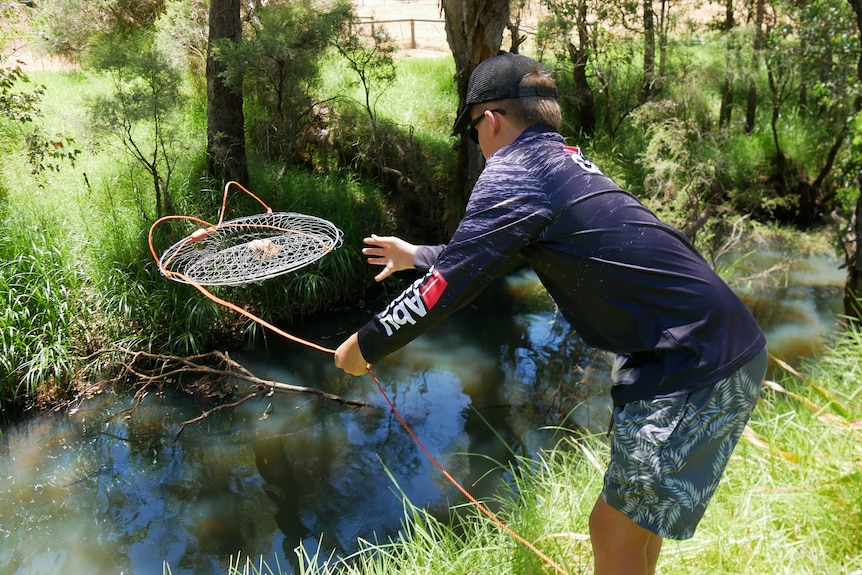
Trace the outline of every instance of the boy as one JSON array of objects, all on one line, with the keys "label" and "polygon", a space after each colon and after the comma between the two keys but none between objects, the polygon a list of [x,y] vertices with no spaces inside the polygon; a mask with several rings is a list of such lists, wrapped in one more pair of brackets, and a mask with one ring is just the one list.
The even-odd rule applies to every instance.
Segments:
[{"label": "boy", "polygon": [[368,365],[390,354],[475,298],[490,282],[518,264],[529,264],[584,343],[615,354],[611,395],[614,403],[610,459],[603,487],[589,519],[596,574],[654,574],[663,538],[684,539],[692,537],[758,398],[766,367],[765,338],[750,312],[679,231],[661,222],[635,198],[615,184],[558,133],[561,117],[554,80],[540,63],[522,55],[502,54],[481,62],[470,77],[465,108],[455,122],[455,133],[464,130],[478,143],[487,163],[472,191],[464,217],[447,246],[415,246],[398,238],[370,236],[363,251],[371,264],[383,266],[377,282],[399,270],[414,268],[428,271],[335,351],[335,364],[354,376],[365,373]]}]

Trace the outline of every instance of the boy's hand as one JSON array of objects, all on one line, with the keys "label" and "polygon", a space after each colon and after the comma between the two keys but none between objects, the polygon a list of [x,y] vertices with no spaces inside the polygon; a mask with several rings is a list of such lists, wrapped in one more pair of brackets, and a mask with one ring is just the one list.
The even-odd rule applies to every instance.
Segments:
[{"label": "boy's hand", "polygon": [[364,238],[364,242],[368,247],[362,248],[362,253],[367,256],[367,262],[372,265],[384,266],[383,270],[374,277],[375,281],[381,281],[395,272],[414,268],[414,256],[418,247],[392,235],[383,237],[372,234],[371,237]]},{"label": "boy's hand", "polygon": [[367,372],[369,365],[363,357],[358,344],[358,335],[354,333],[338,347],[335,353],[335,365],[350,375],[359,376]]}]

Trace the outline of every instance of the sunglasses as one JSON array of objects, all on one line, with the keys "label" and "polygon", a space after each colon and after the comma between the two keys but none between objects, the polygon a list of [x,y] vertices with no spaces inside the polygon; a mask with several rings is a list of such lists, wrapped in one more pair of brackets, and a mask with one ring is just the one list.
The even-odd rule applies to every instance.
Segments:
[{"label": "sunglasses", "polygon": [[477,144],[479,143],[478,135],[478,131],[476,127],[479,123],[485,116],[485,111],[490,111],[502,115],[506,114],[505,110],[499,109],[492,109],[490,110],[486,110],[480,115],[475,119],[470,122],[465,128],[465,132],[472,141]]}]

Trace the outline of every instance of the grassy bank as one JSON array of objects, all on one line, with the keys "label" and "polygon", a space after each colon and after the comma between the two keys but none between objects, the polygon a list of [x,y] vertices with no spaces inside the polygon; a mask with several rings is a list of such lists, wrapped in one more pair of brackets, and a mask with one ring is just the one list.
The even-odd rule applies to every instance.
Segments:
[{"label": "grassy bank", "polygon": [[[862,571],[862,389],[858,384],[862,376],[858,358],[862,356],[862,332],[849,331],[838,341],[833,349],[806,368],[806,376],[789,370],[780,382],[767,382],[761,401],[694,538],[684,542],[666,541],[657,572],[665,574],[717,575],[724,574],[850,575]],[[563,431],[558,445],[535,460],[524,460],[512,474],[514,482],[498,496],[499,517],[572,575],[592,572],[587,518],[600,488],[607,452],[604,436],[582,437]],[[434,519],[407,501],[401,537],[388,542],[364,543],[360,552],[346,559],[300,555],[302,575],[356,574],[369,575],[449,574],[453,575],[555,573],[549,566],[468,505],[455,510],[448,525]],[[279,574],[281,569],[262,558],[240,559],[235,564],[230,574]]]},{"label": "grassy bank", "polygon": [[[73,139],[80,151],[75,162],[34,176],[24,154],[24,135],[11,124],[0,124],[2,168],[0,172],[0,258],[0,285],[6,306],[0,321],[0,422],[17,410],[56,402],[74,389],[77,379],[88,379],[111,359],[82,360],[94,352],[110,346],[185,356],[264,336],[263,328],[207,300],[191,287],[164,280],[159,274],[147,246],[147,233],[156,216],[151,177],[125,151],[120,141],[91,131],[87,106],[93,96],[111,89],[105,78],[87,71],[33,73],[29,86],[45,86],[40,105],[44,124]],[[343,169],[320,173],[300,169],[281,171],[250,152],[251,190],[275,211],[295,211],[329,219],[344,232],[344,247],[302,272],[246,287],[215,291],[220,297],[244,306],[269,321],[284,323],[342,305],[352,305],[373,282],[358,249],[365,234],[391,230],[391,217],[383,191],[374,181]],[[224,184],[205,178],[205,105],[189,90],[188,105],[175,130],[178,135],[167,151],[174,159],[170,193],[177,212],[217,222]],[[227,218],[257,213],[261,207],[245,202],[240,193],[229,202]],[[156,250],[165,249],[190,231],[174,227],[169,234],[156,236]],[[333,86],[347,109],[353,100],[344,86]],[[425,129],[421,135],[424,146],[433,138]],[[146,143],[146,131],[138,136]]]}]

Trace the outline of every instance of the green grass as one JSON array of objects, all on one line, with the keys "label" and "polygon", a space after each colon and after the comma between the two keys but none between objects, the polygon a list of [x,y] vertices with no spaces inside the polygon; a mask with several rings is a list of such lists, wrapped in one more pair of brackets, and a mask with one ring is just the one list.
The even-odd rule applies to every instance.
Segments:
[{"label": "green grass", "polygon": [[0,320],[0,407],[5,411],[7,404],[15,404],[22,398],[34,399],[48,388],[65,385],[74,371],[75,357],[80,349],[88,347],[89,331],[86,324],[92,316],[84,269],[80,262],[79,243],[66,241],[61,223],[48,216],[31,214],[19,217],[8,215],[2,218],[0,225],[4,232],[0,239],[0,284],[4,307]]},{"label": "green grass", "polygon": [[[406,126],[418,132],[427,132],[431,137],[448,139],[450,129],[454,122],[458,102],[454,77],[455,69],[454,60],[450,54],[436,57],[418,58],[404,58],[398,57],[394,60],[395,70],[395,83],[388,87],[372,86],[372,100],[376,99],[376,111],[379,115],[396,124]],[[322,92],[330,97],[337,97],[334,105],[339,107],[339,101],[349,100],[364,106],[365,97],[356,75],[343,63],[336,60],[327,63],[322,76]]]}]

